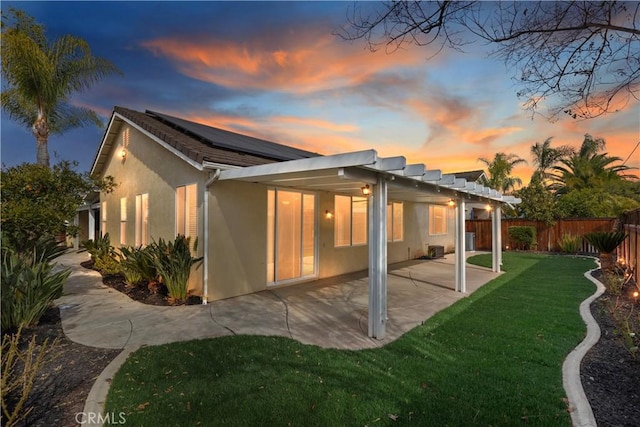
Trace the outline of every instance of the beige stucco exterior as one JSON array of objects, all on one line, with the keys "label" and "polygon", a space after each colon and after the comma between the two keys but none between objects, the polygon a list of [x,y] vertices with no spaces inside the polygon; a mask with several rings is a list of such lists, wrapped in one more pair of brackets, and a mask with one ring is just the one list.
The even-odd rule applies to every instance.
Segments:
[{"label": "beige stucco exterior", "polygon": [[[198,256],[202,255],[202,224],[203,186],[206,175],[159,144],[154,142],[136,128],[125,123],[120,128],[103,173],[106,176],[113,176],[117,185],[114,191],[108,194],[101,193],[100,202],[106,202],[107,212],[106,232],[108,232],[113,246],[120,247],[121,198],[126,197],[127,214],[126,231],[126,245],[135,246],[136,195],[148,193],[149,207],[148,222],[149,240],[165,239],[172,240],[176,237],[176,200],[175,195],[176,187],[191,184],[198,184],[198,231],[199,241]],[[191,274],[189,289],[195,294],[202,294],[202,266]],[[125,148],[127,154],[123,161],[119,153],[123,148],[123,134],[128,128],[129,134],[128,143]],[[102,214],[96,221],[102,221]]]},{"label": "beige stucco exterior", "polygon": [[[135,196],[148,193],[149,206],[148,227],[150,240],[162,238],[173,240],[176,235],[176,187],[191,184],[198,184],[198,256],[203,256],[205,242],[208,247],[208,275],[207,300],[212,301],[260,291],[268,289],[267,278],[267,193],[270,186],[242,181],[215,181],[205,190],[206,182],[213,172],[209,170],[202,170],[125,121],[116,132],[109,157],[103,169],[103,174],[113,176],[118,187],[110,194],[101,194],[100,201],[106,202],[107,228],[113,246],[120,247],[120,200],[125,196],[127,209],[126,245],[135,245]],[[316,233],[317,279],[367,269],[369,260],[368,246],[334,247],[334,222],[324,217],[325,210],[334,211],[334,192],[316,191]],[[424,255],[426,245],[442,245],[448,253],[454,249],[454,209],[447,209],[447,234],[435,236],[429,234],[429,204],[403,201],[403,241],[388,243],[388,263],[394,263]],[[204,265],[192,272],[189,288],[193,294],[203,295]],[[204,203],[205,191],[208,198],[208,238],[204,239]],[[119,156],[123,146],[127,153],[124,160]],[[124,132],[129,132],[128,143],[124,141]],[[103,219],[96,217],[98,224]]]},{"label": "beige stucco exterior", "polygon": [[[267,185],[237,181],[214,182],[210,187],[209,228],[209,275],[208,300],[216,300],[265,290],[269,288],[267,281]],[[317,279],[368,269],[368,245],[345,247],[334,247],[334,222],[323,215],[326,210],[334,210],[334,192],[316,192],[317,250],[318,264]],[[404,202],[403,207],[404,240],[398,242],[388,242],[388,262],[393,263],[422,256],[426,244],[444,246],[446,251],[452,251],[454,243],[453,231],[454,223],[454,209],[448,209],[447,222],[447,235],[429,236],[429,204]]]}]

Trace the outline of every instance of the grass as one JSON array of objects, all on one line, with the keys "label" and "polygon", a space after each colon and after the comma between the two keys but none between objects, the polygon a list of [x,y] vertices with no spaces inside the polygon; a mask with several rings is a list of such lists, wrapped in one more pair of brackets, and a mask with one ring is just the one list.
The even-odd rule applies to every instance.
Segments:
[{"label": "grass", "polygon": [[[504,253],[506,273],[383,348],[357,351],[331,350],[303,344],[282,337],[235,336],[143,348],[130,357],[114,378],[106,404],[106,412],[125,412],[128,425],[136,425],[339,426],[418,425],[424,426],[505,425],[571,426],[562,381],[561,366],[565,357],[583,338],[586,330],[578,312],[578,304],[594,292],[594,286],[582,274],[595,265],[589,259],[516,253]],[[480,255],[473,261],[490,266],[489,256]]]}]

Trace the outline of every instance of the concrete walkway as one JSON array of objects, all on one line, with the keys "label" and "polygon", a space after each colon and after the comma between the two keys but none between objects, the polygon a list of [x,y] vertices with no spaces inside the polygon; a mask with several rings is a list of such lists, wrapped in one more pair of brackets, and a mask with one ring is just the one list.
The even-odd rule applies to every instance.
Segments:
[{"label": "concrete walkway", "polygon": [[[70,268],[72,272],[64,287],[64,295],[55,302],[60,309],[63,330],[68,338],[75,342],[89,346],[123,350],[100,374],[89,393],[83,411],[83,424],[103,411],[111,380],[131,353],[145,345],[156,345],[179,341],[239,334],[275,335],[289,337],[304,343],[330,348],[359,349],[378,347],[396,339],[428,318],[474,291],[498,275],[485,268],[467,266],[467,294],[454,292],[454,267],[452,254],[444,259],[425,261],[410,261],[390,266],[388,276],[388,319],[386,336],[382,341],[368,338],[368,285],[366,273],[358,273],[265,291],[259,293],[216,301],[206,305],[169,307],[151,306],[140,303],[102,284],[100,273],[82,268],[80,263],[89,259],[89,254],[72,252],[57,259],[59,265]],[[90,425],[99,426],[103,424],[93,421]]]},{"label": "concrete walkway", "polygon": [[387,335],[382,341],[367,338],[368,318],[368,286],[366,273],[358,273],[291,286],[276,288],[254,294],[213,302],[207,305],[169,307],[141,304],[102,284],[101,277],[97,272],[82,268],[79,263],[88,259],[88,253],[69,253],[58,259],[58,264],[71,268],[73,272],[65,285],[65,295],[55,302],[60,308],[63,330],[70,340],[89,346],[116,349],[134,346],[155,345],[178,341],[238,334],[276,335],[290,337],[304,343],[333,348],[356,349],[378,347],[394,340],[428,318],[497,276],[488,269],[472,266],[467,267],[467,294],[454,292],[454,268],[452,255],[443,259],[424,261],[409,261],[391,266],[388,276],[388,312]]}]

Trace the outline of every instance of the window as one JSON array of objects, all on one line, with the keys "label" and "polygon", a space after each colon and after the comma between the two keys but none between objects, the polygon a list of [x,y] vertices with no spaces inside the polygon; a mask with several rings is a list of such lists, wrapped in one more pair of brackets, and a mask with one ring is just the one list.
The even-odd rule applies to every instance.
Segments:
[{"label": "window", "polygon": [[444,206],[429,206],[429,233],[432,235],[439,235],[447,233],[447,208]]},{"label": "window", "polygon": [[190,184],[192,185],[181,186],[176,188],[176,234],[185,236],[191,238],[190,242],[192,247],[194,246],[197,235],[197,184]]},{"label": "window", "polygon": [[108,202],[104,201],[101,204],[101,210],[100,208],[101,216],[101,232],[102,236],[105,236],[107,232],[107,203]]},{"label": "window", "polygon": [[136,196],[136,219],[135,242],[135,246],[147,246],[149,237],[148,228],[148,194],[141,194]]},{"label": "window", "polygon": [[399,241],[403,240],[403,202],[392,202],[387,205],[387,241],[393,241],[391,242]]},{"label": "window", "polygon": [[126,233],[127,211],[127,202],[126,197],[120,199],[120,245],[126,245]]},{"label": "window", "polygon": [[334,221],[334,241],[336,247],[342,246],[365,245],[367,242],[367,197],[353,197],[336,195],[334,201],[335,212]]}]

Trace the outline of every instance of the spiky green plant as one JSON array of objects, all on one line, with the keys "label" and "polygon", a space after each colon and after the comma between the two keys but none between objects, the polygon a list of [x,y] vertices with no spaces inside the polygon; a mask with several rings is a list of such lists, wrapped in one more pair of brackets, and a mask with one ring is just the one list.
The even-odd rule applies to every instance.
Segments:
[{"label": "spiky green plant", "polygon": [[580,250],[582,243],[582,236],[574,236],[570,234],[563,234],[561,238],[557,242],[558,246],[562,252],[569,253],[576,253]]},{"label": "spiky green plant", "polygon": [[[165,240],[161,238],[150,245],[155,267],[162,281],[167,288],[170,296],[176,303],[181,303],[185,301],[187,297],[187,292],[188,282],[192,267],[201,263],[203,258],[199,258],[193,257],[190,248],[190,239],[179,234],[173,242]],[[197,248],[197,238],[194,244],[194,252]]]},{"label": "spiky green plant", "polygon": [[585,234],[585,238],[601,253],[607,253],[605,254],[613,253],[618,246],[626,239],[626,233],[619,231],[596,231]]},{"label": "spiky green plant", "polygon": [[120,248],[120,267],[122,272],[125,277],[125,281],[129,284],[134,285],[144,280],[148,282],[156,281],[157,277],[157,272],[154,263],[151,247],[139,248],[124,246]]},{"label": "spiky green plant", "polygon": [[602,271],[609,272],[614,271],[615,261],[612,254],[615,250],[626,238],[626,233],[619,231],[596,231],[585,234],[585,239],[598,250],[600,254],[599,257]]},{"label": "spiky green plant", "polygon": [[36,324],[54,299],[61,297],[64,282],[70,274],[70,270],[64,269],[55,271],[50,263],[37,261],[27,261],[19,254],[11,248],[3,247],[2,252],[1,290],[2,294],[1,305],[1,328],[3,332],[11,330],[18,327]]}]

